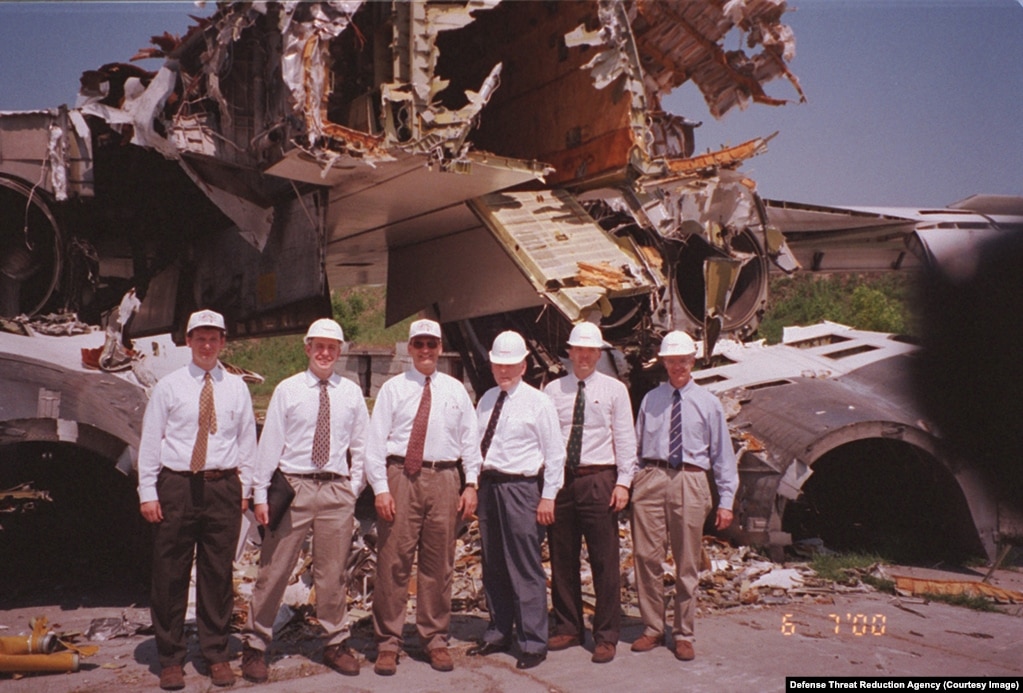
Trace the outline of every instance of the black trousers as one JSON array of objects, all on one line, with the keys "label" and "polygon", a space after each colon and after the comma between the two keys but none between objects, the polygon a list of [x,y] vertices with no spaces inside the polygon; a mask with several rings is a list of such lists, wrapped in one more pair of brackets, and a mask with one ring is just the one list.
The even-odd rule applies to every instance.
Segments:
[{"label": "black trousers", "polygon": [[577,635],[582,639],[584,635],[584,621],[581,591],[581,546],[585,537],[596,600],[592,626],[594,642],[618,643],[621,618],[619,537],[617,515],[610,507],[610,501],[617,477],[617,470],[610,468],[593,474],[582,476],[566,470],[565,484],[556,497],[555,522],[548,530],[552,578],[553,632],[557,635]]},{"label": "black trousers", "polygon": [[228,661],[228,635],[233,606],[232,568],[234,556],[240,532],[241,512],[241,483],[237,473],[214,480],[205,480],[202,475],[186,476],[163,470],[158,477],[157,490],[164,518],[155,528],[151,597],[151,612],[159,660],[162,667],[184,664],[187,649],[184,626],[193,556],[196,564],[196,617],[201,654],[209,664]]}]

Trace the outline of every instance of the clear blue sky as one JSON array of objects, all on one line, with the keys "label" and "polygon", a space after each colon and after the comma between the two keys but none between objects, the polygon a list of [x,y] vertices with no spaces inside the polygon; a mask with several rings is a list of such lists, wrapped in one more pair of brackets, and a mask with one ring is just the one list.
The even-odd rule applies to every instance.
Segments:
[{"label": "clear blue sky", "polygon": [[[705,122],[697,131],[698,152],[779,131],[768,152],[747,162],[742,169],[757,181],[762,196],[808,203],[901,206],[942,206],[976,193],[1023,195],[1023,6],[1015,0],[792,0],[784,21],[794,29],[797,55],[791,65],[809,100],[777,108],[753,104],[745,111],[733,110],[720,121],[713,121],[694,86],[686,85],[664,100],[666,110]],[[58,3],[0,2],[0,110],[20,110],[74,103],[80,73],[108,62],[125,62],[156,33],[183,34],[191,23],[189,15],[210,15],[214,4],[199,7],[190,2]],[[767,85],[769,95],[796,98],[788,83],[777,80]],[[159,59],[139,63],[147,69],[158,69]]]}]

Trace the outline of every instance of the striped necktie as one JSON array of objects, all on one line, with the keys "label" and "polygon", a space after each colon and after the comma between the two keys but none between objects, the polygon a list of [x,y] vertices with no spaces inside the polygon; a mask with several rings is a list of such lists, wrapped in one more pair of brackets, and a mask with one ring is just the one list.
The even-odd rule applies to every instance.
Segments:
[{"label": "striped necktie", "polygon": [[673,392],[669,434],[669,449],[668,462],[672,468],[679,468],[683,462],[682,431],[681,400],[679,390],[675,389]]}]

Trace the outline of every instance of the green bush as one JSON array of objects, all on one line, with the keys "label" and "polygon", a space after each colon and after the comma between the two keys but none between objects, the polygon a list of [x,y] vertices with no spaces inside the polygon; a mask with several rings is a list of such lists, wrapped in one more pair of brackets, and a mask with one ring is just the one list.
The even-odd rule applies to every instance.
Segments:
[{"label": "green bush", "polygon": [[783,327],[793,325],[811,325],[826,320],[843,324],[857,329],[904,334],[913,334],[913,325],[909,302],[913,279],[911,274],[884,274],[815,275],[807,273],[772,278],[769,288],[768,306],[757,334],[769,343],[780,343]]}]

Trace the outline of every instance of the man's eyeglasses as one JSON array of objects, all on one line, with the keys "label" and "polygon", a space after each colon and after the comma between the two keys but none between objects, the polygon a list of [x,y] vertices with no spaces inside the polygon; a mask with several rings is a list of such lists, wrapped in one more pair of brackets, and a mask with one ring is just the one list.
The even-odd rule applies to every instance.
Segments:
[{"label": "man's eyeglasses", "polygon": [[415,339],[410,343],[414,349],[423,349],[421,348],[435,349],[439,346],[440,342],[436,339]]}]

